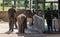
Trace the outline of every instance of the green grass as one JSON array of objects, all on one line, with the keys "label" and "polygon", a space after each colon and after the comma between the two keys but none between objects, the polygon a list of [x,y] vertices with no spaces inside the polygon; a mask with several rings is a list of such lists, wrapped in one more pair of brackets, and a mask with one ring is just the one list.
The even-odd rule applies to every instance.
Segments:
[{"label": "green grass", "polygon": [[[9,11],[7,10],[11,7],[4,7],[4,11]],[[3,11],[3,7],[1,5],[0,7],[0,11]]]},{"label": "green grass", "polygon": [[2,7],[0,7],[1,12],[2,11]]}]

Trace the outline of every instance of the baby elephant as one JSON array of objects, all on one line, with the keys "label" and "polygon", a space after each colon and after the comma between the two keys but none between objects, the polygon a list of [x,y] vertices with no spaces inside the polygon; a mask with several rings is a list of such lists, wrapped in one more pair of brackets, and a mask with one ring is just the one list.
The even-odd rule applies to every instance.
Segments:
[{"label": "baby elephant", "polygon": [[17,17],[18,25],[19,29],[18,30],[19,33],[24,33],[25,29],[26,27],[27,29],[27,20],[26,15],[22,14],[21,14]]}]

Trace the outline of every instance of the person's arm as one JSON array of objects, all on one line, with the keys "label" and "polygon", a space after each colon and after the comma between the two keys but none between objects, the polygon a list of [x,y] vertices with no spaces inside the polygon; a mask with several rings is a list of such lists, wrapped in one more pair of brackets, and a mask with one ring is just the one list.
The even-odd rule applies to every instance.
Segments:
[{"label": "person's arm", "polygon": [[8,17],[10,17],[10,8],[8,11]]}]

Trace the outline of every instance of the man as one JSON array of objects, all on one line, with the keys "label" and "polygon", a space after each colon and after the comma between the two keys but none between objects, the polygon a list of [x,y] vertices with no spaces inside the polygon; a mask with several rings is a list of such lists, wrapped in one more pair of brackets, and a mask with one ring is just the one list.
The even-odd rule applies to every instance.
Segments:
[{"label": "man", "polygon": [[48,29],[48,31],[50,31],[50,27],[52,32],[52,20],[51,16],[52,18],[51,12],[49,7],[46,13],[46,18]]},{"label": "man", "polygon": [[13,31],[14,26],[14,22],[16,27],[17,27],[16,24],[15,20],[16,22],[15,17],[16,9],[15,11],[13,4],[9,10],[8,10],[9,22],[9,31]]},{"label": "man", "polygon": [[21,12],[21,13],[17,18],[18,24],[19,30],[18,28],[18,33],[24,33],[25,29],[26,27],[27,29],[27,19],[25,13]]}]

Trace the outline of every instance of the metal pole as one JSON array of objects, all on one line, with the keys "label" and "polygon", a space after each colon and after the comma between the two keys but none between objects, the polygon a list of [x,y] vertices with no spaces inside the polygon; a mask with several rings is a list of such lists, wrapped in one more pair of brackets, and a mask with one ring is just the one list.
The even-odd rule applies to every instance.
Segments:
[{"label": "metal pole", "polygon": [[31,9],[31,0],[30,1],[30,11]]},{"label": "metal pole", "polygon": [[60,18],[60,0],[58,0],[58,18]]},{"label": "metal pole", "polygon": [[[43,15],[44,27],[45,28],[45,0],[43,0]],[[45,29],[43,30],[45,31]]]},{"label": "metal pole", "polygon": [[25,6],[25,11],[27,7],[26,8],[27,4],[27,2],[26,4],[27,0],[25,0],[24,4]]},{"label": "metal pole", "polygon": [[45,16],[45,0],[43,0],[43,16],[44,14],[43,18],[46,19],[44,18]]},{"label": "metal pole", "polygon": [[38,0],[36,0],[35,6],[36,12],[37,15],[38,13]]},{"label": "metal pole", "polygon": [[3,12],[4,10],[4,0],[3,1]]},{"label": "metal pole", "polygon": [[60,11],[60,0],[58,0],[58,8]]},{"label": "metal pole", "polygon": [[53,4],[52,1],[50,6],[52,7],[50,7],[52,11],[53,9]]},{"label": "metal pole", "polygon": [[59,27],[59,32],[60,30],[60,0],[58,0],[58,15],[59,23],[58,21]]},{"label": "metal pole", "polygon": [[14,0],[14,5],[16,9],[16,0]]}]

